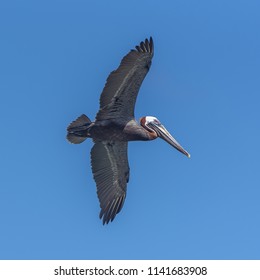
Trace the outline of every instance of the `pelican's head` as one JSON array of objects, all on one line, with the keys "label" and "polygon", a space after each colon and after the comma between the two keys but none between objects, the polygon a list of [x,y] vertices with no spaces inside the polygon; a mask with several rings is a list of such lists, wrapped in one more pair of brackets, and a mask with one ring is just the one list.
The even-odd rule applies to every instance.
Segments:
[{"label": "pelican's head", "polygon": [[179,151],[186,155],[186,156],[190,157],[190,155],[171,135],[167,130],[161,123],[158,119],[152,116],[145,116],[147,117],[142,117],[140,120],[140,124],[148,131],[153,135],[153,139],[154,138],[160,137]]}]

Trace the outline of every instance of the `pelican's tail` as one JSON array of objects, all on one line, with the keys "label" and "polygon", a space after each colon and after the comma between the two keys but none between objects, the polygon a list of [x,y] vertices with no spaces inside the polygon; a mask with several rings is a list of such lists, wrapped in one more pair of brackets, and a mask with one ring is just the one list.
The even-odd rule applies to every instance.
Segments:
[{"label": "pelican's tail", "polygon": [[67,128],[67,139],[70,143],[77,144],[82,143],[88,136],[88,129],[92,122],[91,121],[86,115],[82,114],[82,115],[72,122],[71,122]]}]

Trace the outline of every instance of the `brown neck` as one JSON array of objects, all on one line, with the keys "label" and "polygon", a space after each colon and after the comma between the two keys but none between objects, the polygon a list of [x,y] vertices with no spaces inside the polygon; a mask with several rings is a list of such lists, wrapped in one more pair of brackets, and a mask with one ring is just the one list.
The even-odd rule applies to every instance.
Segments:
[{"label": "brown neck", "polygon": [[150,140],[153,140],[157,138],[158,136],[156,132],[151,129],[147,126],[146,125],[146,121],[145,117],[142,117],[140,120],[140,124],[144,130]]}]

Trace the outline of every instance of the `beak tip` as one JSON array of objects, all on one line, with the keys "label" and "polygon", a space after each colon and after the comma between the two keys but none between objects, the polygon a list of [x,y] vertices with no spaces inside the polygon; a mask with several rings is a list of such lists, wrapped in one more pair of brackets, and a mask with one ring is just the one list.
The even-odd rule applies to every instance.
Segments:
[{"label": "beak tip", "polygon": [[187,156],[189,158],[192,156],[188,153]]}]

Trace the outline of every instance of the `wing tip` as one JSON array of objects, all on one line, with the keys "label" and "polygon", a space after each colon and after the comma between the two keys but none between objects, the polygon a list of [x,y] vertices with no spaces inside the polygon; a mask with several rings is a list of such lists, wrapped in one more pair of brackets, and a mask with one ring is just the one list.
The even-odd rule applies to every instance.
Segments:
[{"label": "wing tip", "polygon": [[135,47],[138,52],[149,53],[153,55],[154,51],[154,45],[152,36],[151,35],[148,41],[147,37],[144,41],[139,42],[141,43]]},{"label": "wing tip", "polygon": [[125,199],[125,195],[124,195],[119,198],[115,199],[110,203],[104,208],[101,208],[101,210],[99,216],[99,217],[102,221],[103,225],[108,224],[108,223],[113,221],[118,213],[120,212],[123,206]]}]

